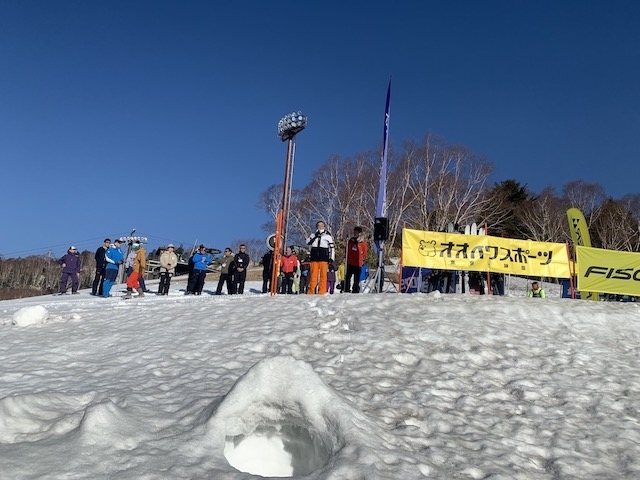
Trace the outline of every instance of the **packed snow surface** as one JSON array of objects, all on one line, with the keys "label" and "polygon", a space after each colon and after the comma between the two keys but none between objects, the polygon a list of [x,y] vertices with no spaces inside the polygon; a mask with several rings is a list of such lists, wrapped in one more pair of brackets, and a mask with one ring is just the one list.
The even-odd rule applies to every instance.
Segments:
[{"label": "packed snow surface", "polygon": [[184,283],[174,280],[170,294],[127,300],[80,295],[50,296],[0,302],[0,479],[245,479],[265,477],[344,480],[351,479],[640,479],[640,311],[636,303],[592,302],[563,299],[548,285],[548,299],[526,299],[523,286],[504,297],[448,294],[400,294],[263,295],[253,282],[244,296],[210,296],[215,284],[208,282],[203,296],[184,296]]}]

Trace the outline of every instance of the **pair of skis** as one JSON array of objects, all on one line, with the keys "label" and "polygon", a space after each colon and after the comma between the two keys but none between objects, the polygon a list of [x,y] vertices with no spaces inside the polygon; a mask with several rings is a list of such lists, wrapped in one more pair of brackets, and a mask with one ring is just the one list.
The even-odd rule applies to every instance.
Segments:
[{"label": "pair of skis", "polygon": [[[464,235],[485,235],[485,231],[484,227],[478,227],[474,221],[471,225],[466,225],[464,229]],[[452,223],[449,223],[447,229],[447,233],[460,233],[456,232],[457,226]]]}]

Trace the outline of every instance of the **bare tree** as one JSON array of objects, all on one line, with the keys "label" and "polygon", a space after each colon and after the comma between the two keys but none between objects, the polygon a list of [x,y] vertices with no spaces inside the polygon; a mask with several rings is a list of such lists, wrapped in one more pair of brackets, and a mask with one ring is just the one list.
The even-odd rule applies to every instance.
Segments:
[{"label": "bare tree", "polygon": [[594,235],[595,244],[601,248],[613,250],[629,251],[633,251],[638,241],[638,222],[632,215],[623,202],[608,199],[599,209],[600,213],[592,224],[590,228]]},{"label": "bare tree", "polygon": [[562,199],[557,196],[553,187],[546,187],[540,194],[524,203],[519,213],[524,237],[532,240],[544,242],[566,242],[568,239],[568,223],[566,217],[566,211],[567,207],[566,200]]},{"label": "bare tree", "polygon": [[633,230],[633,234],[629,237],[628,242],[629,251],[637,252],[640,251],[640,194],[627,194],[619,201],[624,207],[630,213],[634,227]]},{"label": "bare tree", "polygon": [[574,207],[579,209],[584,214],[587,225],[591,225],[597,215],[598,215],[600,206],[608,199],[602,186],[598,184],[584,182],[583,180],[577,180],[565,184],[562,189],[563,196],[567,199],[569,205],[568,208]]}]

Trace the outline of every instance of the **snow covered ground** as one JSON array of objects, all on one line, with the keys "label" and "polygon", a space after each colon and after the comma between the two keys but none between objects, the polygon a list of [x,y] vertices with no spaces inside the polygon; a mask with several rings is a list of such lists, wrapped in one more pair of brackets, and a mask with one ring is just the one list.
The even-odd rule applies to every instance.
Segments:
[{"label": "snow covered ground", "polygon": [[267,477],[318,479],[640,479],[640,310],[636,303],[601,303],[560,299],[557,287],[547,286],[547,300],[524,298],[525,284],[511,286],[507,297],[428,294],[378,294],[272,297],[258,293],[257,282],[242,296],[212,296],[213,282],[207,282],[203,296],[183,296],[184,283],[174,281],[170,295],[127,300],[94,298],[88,294],[40,297],[0,302],[0,479],[243,479]]}]

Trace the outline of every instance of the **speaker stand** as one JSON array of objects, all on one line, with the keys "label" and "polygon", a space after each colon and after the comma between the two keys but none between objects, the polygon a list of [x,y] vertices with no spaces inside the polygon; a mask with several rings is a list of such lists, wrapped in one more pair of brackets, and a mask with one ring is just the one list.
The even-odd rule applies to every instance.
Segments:
[{"label": "speaker stand", "polygon": [[375,271],[374,275],[369,278],[363,290],[364,293],[382,293],[384,288],[384,281],[385,277],[393,286],[396,292],[398,291],[397,286],[389,275],[384,269],[383,254],[383,250],[381,247],[379,254],[378,265]]}]

